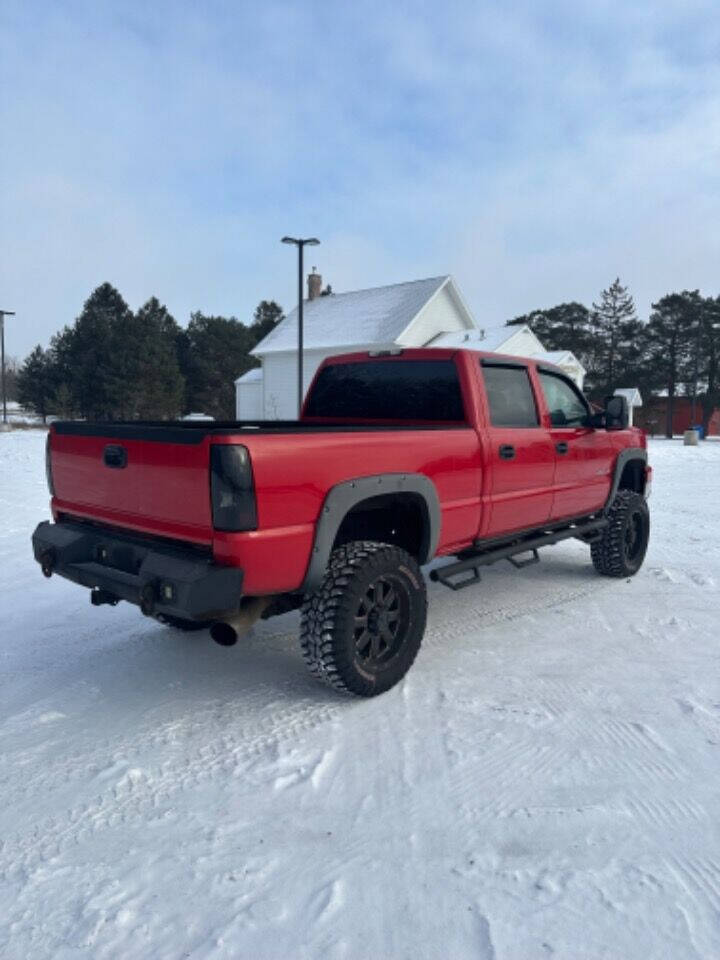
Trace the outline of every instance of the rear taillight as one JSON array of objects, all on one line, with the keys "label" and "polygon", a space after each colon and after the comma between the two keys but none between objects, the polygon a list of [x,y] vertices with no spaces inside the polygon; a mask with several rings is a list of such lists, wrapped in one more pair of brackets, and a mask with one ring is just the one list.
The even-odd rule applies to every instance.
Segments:
[{"label": "rear taillight", "polygon": [[210,449],[211,485],[211,494],[213,527],[218,530],[230,532],[253,530],[257,528],[257,512],[252,469],[248,451],[243,445],[225,444],[213,444]]},{"label": "rear taillight", "polygon": [[49,430],[46,437],[45,456],[45,462],[46,478],[49,492],[52,498],[55,496],[55,492],[52,473],[51,452],[51,434]]}]

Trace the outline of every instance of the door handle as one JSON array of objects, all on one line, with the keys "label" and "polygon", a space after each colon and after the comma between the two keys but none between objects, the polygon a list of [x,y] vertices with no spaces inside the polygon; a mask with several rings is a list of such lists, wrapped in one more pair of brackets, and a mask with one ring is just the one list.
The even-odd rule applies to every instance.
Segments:
[{"label": "door handle", "polygon": [[514,459],[515,455],[515,449],[513,445],[506,444],[499,446],[499,452],[500,458],[508,460]]},{"label": "door handle", "polygon": [[557,453],[562,454],[566,454],[568,451],[568,444],[565,442],[558,442],[556,445],[556,449]]}]

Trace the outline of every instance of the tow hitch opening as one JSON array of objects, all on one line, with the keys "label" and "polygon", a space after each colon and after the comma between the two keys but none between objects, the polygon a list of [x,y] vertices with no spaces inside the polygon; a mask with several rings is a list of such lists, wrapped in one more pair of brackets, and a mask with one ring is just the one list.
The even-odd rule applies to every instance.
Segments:
[{"label": "tow hitch opening", "polygon": [[92,590],[90,596],[90,601],[93,606],[109,605],[114,606],[118,604],[120,599],[114,594],[109,591],[97,588]]}]

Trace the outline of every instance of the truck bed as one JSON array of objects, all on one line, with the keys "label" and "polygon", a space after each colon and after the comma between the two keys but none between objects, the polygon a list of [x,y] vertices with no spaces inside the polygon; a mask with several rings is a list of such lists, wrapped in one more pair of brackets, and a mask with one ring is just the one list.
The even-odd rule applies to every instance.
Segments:
[{"label": "truck bed", "polygon": [[[440,549],[446,552],[477,529],[480,512],[480,470],[477,433],[467,424],[420,422],[373,423],[298,420],[282,421],[83,422],[62,420],[51,425],[49,442],[54,492],[52,507],[55,520],[88,520],[110,527],[211,548],[216,562],[246,566],[248,587],[256,591],[295,589],[302,582],[312,547],[315,525],[327,492],[338,483],[367,474],[421,473],[431,478],[444,509]],[[257,529],[241,533],[226,532],[213,527],[210,482],[211,449],[217,445],[238,443],[249,451],[257,503]],[[108,453],[126,458],[121,466],[106,462]]]}]

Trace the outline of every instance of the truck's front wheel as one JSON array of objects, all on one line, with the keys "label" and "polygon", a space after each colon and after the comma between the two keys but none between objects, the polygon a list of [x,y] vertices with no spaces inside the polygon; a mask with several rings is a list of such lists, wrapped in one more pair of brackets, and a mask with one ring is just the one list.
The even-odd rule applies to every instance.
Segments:
[{"label": "truck's front wheel", "polygon": [[335,688],[363,696],[373,696],[388,690],[406,674],[415,659],[425,630],[427,601],[425,581],[415,560],[405,551],[393,545],[357,540],[338,548],[332,553],[323,584],[318,591],[307,598],[302,608],[301,637],[303,654],[312,674]]},{"label": "truck's front wheel", "polygon": [[614,577],[629,577],[635,574],[641,567],[648,547],[650,524],[647,502],[641,495],[630,490],[622,489],[617,494],[610,507],[608,514],[608,525],[604,530],[600,538],[591,544],[591,557],[596,570],[603,575]]}]

